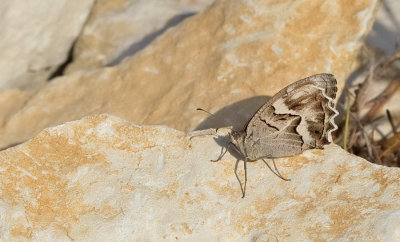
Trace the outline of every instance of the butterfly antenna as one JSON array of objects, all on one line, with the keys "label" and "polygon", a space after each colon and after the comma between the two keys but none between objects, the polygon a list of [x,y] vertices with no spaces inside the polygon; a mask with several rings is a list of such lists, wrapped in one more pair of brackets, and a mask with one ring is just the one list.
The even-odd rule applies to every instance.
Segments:
[{"label": "butterfly antenna", "polygon": [[[208,114],[213,117],[217,117],[215,115],[204,109],[200,108],[196,108],[197,111],[202,111],[207,113]],[[219,127],[215,129],[217,133],[219,128]]]},{"label": "butterfly antenna", "polygon": [[197,111],[202,111],[207,113],[212,116],[213,116],[215,115],[206,110],[201,108],[196,108]]}]

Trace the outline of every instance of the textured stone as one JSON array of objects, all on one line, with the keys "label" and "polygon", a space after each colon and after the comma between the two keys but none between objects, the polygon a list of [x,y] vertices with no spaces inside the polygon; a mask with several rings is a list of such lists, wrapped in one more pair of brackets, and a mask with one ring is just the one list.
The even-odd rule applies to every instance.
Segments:
[{"label": "textured stone", "polygon": [[120,1],[98,0],[95,4],[92,10],[91,15],[75,46],[74,52],[73,61],[67,68],[65,73],[81,70],[85,71],[109,65],[115,65],[124,58],[133,54],[143,48],[167,29],[176,25],[187,17],[191,16],[203,9],[213,1],[211,0],[166,0],[162,1],[154,0],[126,0]]},{"label": "textured stone", "polygon": [[67,59],[68,52],[73,42],[79,34],[86,19],[89,13],[94,0],[59,0],[56,4],[51,0],[43,0],[36,2],[21,0],[2,0],[0,3],[0,26],[2,26],[0,37],[0,90],[16,87],[25,88],[45,81],[56,68]]},{"label": "textured stone", "polygon": [[[86,115],[107,112],[124,118],[139,124],[163,124],[182,130],[233,125],[240,128],[265,100],[261,95],[272,95],[288,84],[304,77],[321,72],[334,73],[342,87],[351,69],[352,64],[357,55],[363,36],[367,34],[374,18],[374,13],[379,1],[375,0],[345,1],[302,0],[298,1],[232,1],[222,0],[216,2],[203,12],[187,19],[178,26],[167,31],[144,49],[115,67],[84,73],[79,72],[55,80],[30,99],[23,109],[2,123],[0,127],[0,147],[23,141],[35,135],[44,128],[71,120],[78,119]],[[199,106],[217,113],[214,117],[202,123],[205,114],[194,110]]]},{"label": "textured stone", "polygon": [[[325,150],[309,150],[298,156],[275,160],[281,173],[292,180],[287,182],[278,178],[260,161],[248,163],[249,178],[247,196],[242,200],[239,185],[234,175],[235,158],[228,153],[221,161],[214,163],[209,161],[219,156],[221,148],[214,139],[223,144],[224,139],[211,136],[194,137],[190,140],[183,132],[160,126],[137,126],[113,116],[101,115],[86,118],[42,131],[39,135],[28,142],[0,153],[0,223],[2,240],[11,241],[20,240],[49,241],[69,240],[86,241],[154,241],[167,240],[204,241],[268,241],[323,241],[364,241],[368,239],[380,241],[398,241],[400,226],[400,169],[378,166],[345,152],[336,145],[325,146]],[[239,175],[243,178],[243,170],[239,165]],[[220,135],[226,134],[226,129],[220,129]]]},{"label": "textured stone", "polygon": [[[0,119],[1,121],[6,120],[14,114],[25,105],[25,103],[29,98],[30,97],[29,92],[25,92],[18,89],[11,89],[0,92]],[[9,104],[12,103],[12,105]]]}]

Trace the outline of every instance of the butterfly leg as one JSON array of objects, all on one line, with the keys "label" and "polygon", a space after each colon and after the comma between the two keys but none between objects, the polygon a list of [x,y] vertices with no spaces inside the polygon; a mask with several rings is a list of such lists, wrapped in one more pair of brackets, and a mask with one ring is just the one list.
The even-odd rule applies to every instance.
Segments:
[{"label": "butterfly leg", "polygon": [[242,198],[246,197],[245,196],[247,181],[247,158],[245,158],[244,161],[244,166],[245,180],[244,185]]},{"label": "butterfly leg", "polygon": [[239,162],[239,160],[236,160],[234,174],[235,172],[235,175],[240,185],[240,187],[242,194],[242,198],[244,197],[245,193],[245,192],[243,188],[242,183],[237,173],[238,166]]},{"label": "butterfly leg", "polygon": [[229,143],[225,149],[225,151],[223,151],[223,148],[222,148],[220,156],[215,160],[211,160],[211,162],[216,162],[222,159],[225,154],[226,154],[229,149],[230,146],[234,144],[231,142],[229,142]]},{"label": "butterfly leg", "polygon": [[274,174],[283,180],[288,181],[290,181],[290,179],[286,178],[283,177],[277,168],[276,164],[274,159],[272,159],[274,166],[275,170],[273,170],[270,166],[265,160],[266,159],[262,159],[263,161]]},{"label": "butterfly leg", "polygon": [[290,179],[286,178],[283,177],[277,168],[276,164],[274,159],[272,159],[273,161],[274,167],[276,171],[280,178],[286,181],[290,181]]}]

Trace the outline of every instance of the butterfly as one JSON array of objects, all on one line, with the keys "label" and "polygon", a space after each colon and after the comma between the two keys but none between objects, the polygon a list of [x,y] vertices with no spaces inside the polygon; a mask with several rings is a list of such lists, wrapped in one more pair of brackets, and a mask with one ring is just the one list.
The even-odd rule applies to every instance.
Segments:
[{"label": "butterfly", "polygon": [[248,122],[243,130],[239,131],[231,131],[229,134],[230,141],[227,148],[216,161],[221,160],[229,148],[231,147],[244,158],[245,181],[243,186],[237,174],[238,159],[235,168],[235,174],[240,184],[243,199],[245,197],[247,178],[247,161],[263,160],[276,175],[285,180],[290,180],[283,177],[279,172],[274,161],[275,173],[264,159],[270,159],[293,156],[299,154],[308,149],[321,148],[326,144],[332,142],[332,133],[338,128],[334,121],[338,113],[334,106],[334,100],[336,96],[337,89],[335,77],[331,74],[322,73],[302,79],[286,87],[277,93],[262,106],[259,109]]}]

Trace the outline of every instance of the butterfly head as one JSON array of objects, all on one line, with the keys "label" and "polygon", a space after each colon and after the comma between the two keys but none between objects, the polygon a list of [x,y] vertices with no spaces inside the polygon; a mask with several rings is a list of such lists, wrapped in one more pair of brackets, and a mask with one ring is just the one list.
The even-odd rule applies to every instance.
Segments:
[{"label": "butterfly head", "polygon": [[229,133],[230,140],[233,145],[234,145],[236,149],[242,156],[246,157],[246,151],[244,141],[245,141],[246,133],[245,131],[233,131]]}]

